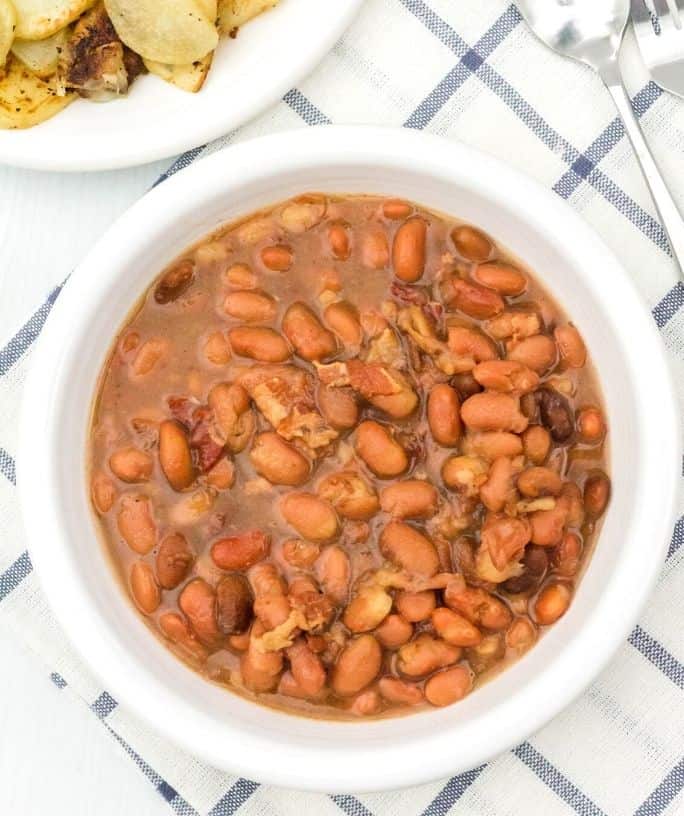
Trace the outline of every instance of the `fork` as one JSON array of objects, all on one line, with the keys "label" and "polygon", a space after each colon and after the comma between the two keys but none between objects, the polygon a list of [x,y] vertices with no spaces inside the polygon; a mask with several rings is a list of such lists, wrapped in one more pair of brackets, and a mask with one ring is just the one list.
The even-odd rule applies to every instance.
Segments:
[{"label": "fork", "polygon": [[637,41],[645,64],[655,82],[666,90],[678,95],[684,97],[684,0],[631,0],[631,12]]},{"label": "fork", "polygon": [[589,65],[600,75],[612,96],[640,165],[665,231],[667,235],[680,279],[684,277],[684,223],[645,140],[621,77],[618,59],[629,17],[630,0],[517,0],[520,9],[536,36],[559,53]]}]

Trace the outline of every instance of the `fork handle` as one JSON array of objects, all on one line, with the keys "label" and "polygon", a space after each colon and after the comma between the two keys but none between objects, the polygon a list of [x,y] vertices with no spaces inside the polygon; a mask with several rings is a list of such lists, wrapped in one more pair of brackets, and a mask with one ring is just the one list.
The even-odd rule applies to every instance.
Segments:
[{"label": "fork handle", "polygon": [[627,133],[640,165],[663,226],[669,240],[674,259],[677,263],[679,276],[683,279],[684,257],[684,221],[665,182],[642,132],[639,122],[633,110],[629,96],[622,83],[608,86],[623,121]]}]

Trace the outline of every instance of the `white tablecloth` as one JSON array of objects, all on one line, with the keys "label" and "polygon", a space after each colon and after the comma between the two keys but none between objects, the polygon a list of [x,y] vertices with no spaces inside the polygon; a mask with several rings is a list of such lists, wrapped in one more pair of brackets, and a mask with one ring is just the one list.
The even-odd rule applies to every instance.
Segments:
[{"label": "white tablecloth", "polygon": [[[684,603],[684,523],[678,523],[656,593],[637,627],[610,667],[582,697],[531,739],[479,769],[408,791],[360,796],[324,796],[272,789],[207,768],[140,726],[78,660],[48,609],[32,569],[17,510],[15,485],[16,426],[21,389],[34,341],[64,278],[115,216],[140,195],[172,164],[168,162],[128,171],[87,176],[43,175],[0,167],[0,325],[5,338],[0,347],[0,627],[37,654],[60,692],[82,701],[172,809],[179,814],[286,816],[303,813],[396,816],[407,814],[606,814],[610,815],[684,813]],[[676,280],[664,236],[608,94],[591,71],[557,57],[533,39],[514,5],[500,0],[368,0],[360,17],[312,76],[288,93],[280,104],[230,138],[234,141],[277,130],[334,122],[362,122],[423,128],[467,142],[501,157],[550,186],[587,220],[623,260],[649,305],[670,354],[680,388],[684,385],[684,286]],[[658,91],[634,59],[629,59],[629,84],[638,113],[681,204],[684,200],[684,104]],[[24,707],[31,717],[31,700],[17,693],[3,705]],[[74,774],[74,803],[84,782]],[[172,170],[196,158],[195,152],[173,164]],[[40,765],[32,778],[40,785]]]}]

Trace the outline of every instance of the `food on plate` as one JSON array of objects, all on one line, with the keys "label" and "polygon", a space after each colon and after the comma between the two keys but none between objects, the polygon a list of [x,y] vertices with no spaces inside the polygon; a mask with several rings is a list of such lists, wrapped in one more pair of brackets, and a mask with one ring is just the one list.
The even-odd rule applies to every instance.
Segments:
[{"label": "food on plate", "polygon": [[121,331],[104,367],[94,403],[89,459],[92,503],[112,559],[146,623],[178,656],[209,679],[255,701],[301,714],[342,718],[382,716],[456,703],[526,651],[568,611],[609,501],[606,412],[583,338],[533,274],[480,229],[400,199],[305,194],[225,227],[186,252],[164,269]]},{"label": "food on plate", "polygon": [[0,0],[0,128],[10,129],[30,127],[48,119],[76,98],[81,97],[100,102],[124,96],[138,75],[148,72],[185,92],[198,92],[206,80],[221,33],[235,38],[239,28],[254,17],[277,5],[277,0],[150,0]]}]

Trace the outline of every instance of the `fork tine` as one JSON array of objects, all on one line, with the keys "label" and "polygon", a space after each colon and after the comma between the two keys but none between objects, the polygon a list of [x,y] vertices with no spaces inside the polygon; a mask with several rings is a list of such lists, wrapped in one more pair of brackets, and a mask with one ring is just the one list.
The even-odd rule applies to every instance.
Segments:
[{"label": "fork tine", "polygon": [[670,14],[669,6],[667,0],[653,0],[653,5],[656,16],[660,19],[661,25],[665,23]]},{"label": "fork tine", "polygon": [[675,26],[678,30],[683,27],[684,19],[684,0],[669,0],[670,8]]}]

